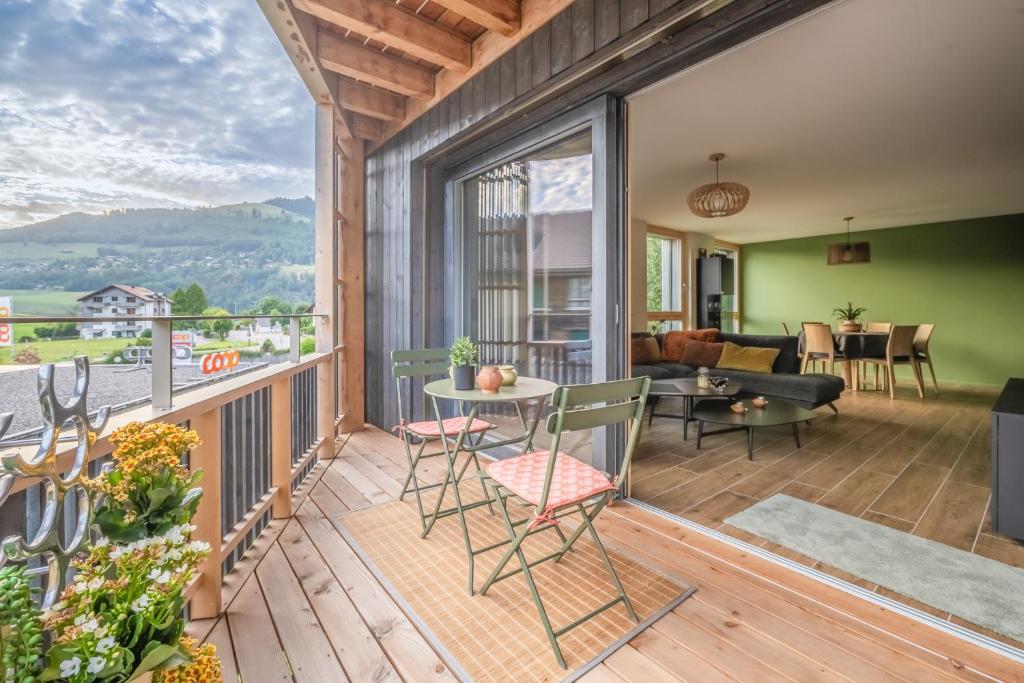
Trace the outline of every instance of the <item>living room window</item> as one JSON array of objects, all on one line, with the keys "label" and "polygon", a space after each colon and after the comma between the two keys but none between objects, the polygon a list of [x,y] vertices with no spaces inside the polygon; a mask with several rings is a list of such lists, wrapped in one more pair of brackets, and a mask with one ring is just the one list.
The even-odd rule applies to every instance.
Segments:
[{"label": "living room window", "polygon": [[648,226],[646,242],[647,286],[647,318],[649,327],[662,331],[682,329],[684,319],[682,254],[683,250],[683,236],[674,231]]}]

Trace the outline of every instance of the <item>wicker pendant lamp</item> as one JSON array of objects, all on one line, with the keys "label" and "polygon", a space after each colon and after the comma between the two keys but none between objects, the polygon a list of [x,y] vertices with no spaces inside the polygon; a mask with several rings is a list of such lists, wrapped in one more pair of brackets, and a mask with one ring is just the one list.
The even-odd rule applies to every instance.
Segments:
[{"label": "wicker pendant lamp", "polygon": [[692,213],[700,217],[711,218],[725,217],[737,214],[745,208],[749,199],[750,193],[749,189],[742,184],[730,182],[719,182],[719,162],[727,156],[721,152],[710,155],[709,160],[714,161],[716,165],[716,179],[714,183],[701,186],[690,192],[687,198],[687,203]]}]

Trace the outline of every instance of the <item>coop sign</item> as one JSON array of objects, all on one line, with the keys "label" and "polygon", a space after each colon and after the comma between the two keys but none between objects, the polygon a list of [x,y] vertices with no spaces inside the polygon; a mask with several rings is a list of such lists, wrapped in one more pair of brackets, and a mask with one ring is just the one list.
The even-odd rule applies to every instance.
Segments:
[{"label": "coop sign", "polygon": [[203,374],[212,374],[223,371],[232,369],[238,366],[240,361],[240,355],[238,351],[223,351],[205,355],[201,362],[201,367]]},{"label": "coop sign", "polygon": [[[12,346],[13,342],[13,324],[9,323],[0,323],[0,347]],[[0,318],[13,316],[13,310],[12,297],[3,295],[0,299]]]}]

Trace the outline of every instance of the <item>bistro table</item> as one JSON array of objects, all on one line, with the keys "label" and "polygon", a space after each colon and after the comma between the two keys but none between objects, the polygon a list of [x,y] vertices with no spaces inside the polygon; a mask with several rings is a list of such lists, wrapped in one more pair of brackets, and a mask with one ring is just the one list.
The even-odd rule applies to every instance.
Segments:
[{"label": "bistro table", "polygon": [[[461,477],[469,467],[456,474],[456,456],[460,451],[473,452],[521,444],[523,453],[531,451],[533,439],[547,398],[554,392],[558,385],[547,380],[520,376],[514,385],[500,388],[497,393],[486,393],[478,389],[456,390],[451,379],[438,380],[427,384],[423,390],[431,399],[440,430],[444,435],[443,418],[438,405],[438,399],[455,401],[461,407],[470,406],[465,423],[451,447],[447,438],[441,438],[447,463],[447,472],[433,510],[420,537],[427,537],[437,519],[454,515],[459,517],[468,559],[468,585],[470,596],[475,592],[473,583],[475,556],[506,544],[508,540],[477,549],[473,549],[465,517],[465,511],[496,502],[486,493],[483,500],[463,504],[458,485]],[[494,441],[484,441],[474,444],[468,438],[468,428],[477,416],[481,404],[513,403],[523,428],[522,434]],[[454,507],[441,509],[448,486],[451,486],[454,499]],[[527,417],[522,405],[533,401],[537,403],[532,415]]]},{"label": "bistro table", "polygon": [[[663,417],[683,420],[683,435],[684,441],[688,440],[688,424],[694,420],[693,413],[696,398],[724,398],[736,395],[742,388],[738,382],[730,382],[720,389],[699,387],[695,378],[677,378],[679,379],[660,380],[652,382],[649,393],[650,401],[650,411],[649,426],[653,421],[653,417]],[[658,398],[663,397],[683,397],[683,415],[655,412]]]},{"label": "bistro table", "polygon": [[[860,359],[867,358],[884,358],[889,336],[888,332],[849,332],[839,331],[833,333],[836,349],[843,354],[843,361],[851,361],[841,363],[845,382],[853,391],[859,391],[859,369]],[[802,330],[799,334],[799,348],[802,355],[805,346],[804,335]]]},{"label": "bistro table", "polygon": [[[745,431],[747,435],[748,460],[753,460],[753,429],[791,424],[797,449],[801,448],[798,427],[798,423],[811,421],[819,415],[794,403],[778,399],[772,399],[762,409],[744,402],[748,409],[742,413],[733,412],[729,403],[706,401],[701,403],[694,412],[693,416],[698,422],[697,448],[700,449],[704,438],[711,435]],[[714,431],[705,431],[705,422],[724,426]]]}]

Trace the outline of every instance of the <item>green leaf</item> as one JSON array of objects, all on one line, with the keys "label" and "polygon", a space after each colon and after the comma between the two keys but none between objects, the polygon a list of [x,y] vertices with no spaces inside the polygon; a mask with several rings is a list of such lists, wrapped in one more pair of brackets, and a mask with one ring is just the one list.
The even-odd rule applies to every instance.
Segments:
[{"label": "green leaf", "polygon": [[146,512],[152,513],[163,505],[171,496],[175,495],[176,491],[171,488],[156,488],[149,491],[149,504]]},{"label": "green leaf", "polygon": [[134,680],[146,673],[159,668],[164,669],[177,667],[192,661],[191,656],[179,645],[170,645],[154,642],[149,644],[144,648],[142,658],[139,664],[129,677],[128,681]]}]

